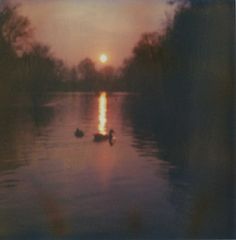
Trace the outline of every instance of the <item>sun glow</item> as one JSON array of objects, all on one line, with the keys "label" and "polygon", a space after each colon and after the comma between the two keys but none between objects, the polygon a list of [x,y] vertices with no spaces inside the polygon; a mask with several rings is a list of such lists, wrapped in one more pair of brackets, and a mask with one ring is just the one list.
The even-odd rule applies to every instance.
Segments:
[{"label": "sun glow", "polygon": [[98,101],[99,107],[99,116],[98,129],[99,133],[104,134],[106,134],[106,127],[107,119],[106,115],[107,111],[107,97],[106,92],[102,92],[99,97]]},{"label": "sun glow", "polygon": [[99,58],[100,62],[102,63],[106,63],[108,60],[108,56],[105,54],[101,54]]}]

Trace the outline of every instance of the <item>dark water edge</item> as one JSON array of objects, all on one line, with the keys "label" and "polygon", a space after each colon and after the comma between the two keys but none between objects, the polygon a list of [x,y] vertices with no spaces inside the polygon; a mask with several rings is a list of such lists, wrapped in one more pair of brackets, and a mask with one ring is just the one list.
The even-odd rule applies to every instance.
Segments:
[{"label": "dark water edge", "polygon": [[[225,98],[221,103],[213,102],[210,96],[204,100],[203,105],[194,105],[191,101],[182,103],[176,103],[166,108],[162,102],[155,101],[155,96],[148,96],[150,97],[138,99],[136,103],[128,107],[127,112],[131,112],[134,125],[134,134],[139,134],[137,130],[145,128],[148,135],[153,133],[159,146],[163,150],[159,153],[161,158],[179,167],[169,174],[175,183],[176,179],[186,178],[191,184],[191,190],[194,200],[192,204],[192,217],[188,237],[213,238],[232,238],[236,235],[234,230],[235,222],[235,168],[233,156],[234,136],[234,125],[233,118],[234,114],[231,102],[232,98]],[[156,106],[155,111],[152,109]]]}]

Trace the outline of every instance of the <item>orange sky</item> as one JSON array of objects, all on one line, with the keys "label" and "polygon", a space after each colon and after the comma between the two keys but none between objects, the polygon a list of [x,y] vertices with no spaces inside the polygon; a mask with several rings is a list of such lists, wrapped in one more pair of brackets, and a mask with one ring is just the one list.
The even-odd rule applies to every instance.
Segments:
[{"label": "orange sky", "polygon": [[125,57],[130,56],[132,48],[139,39],[140,35],[144,32],[154,31],[163,28],[166,19],[166,15],[171,15],[174,7],[167,4],[167,0],[12,0],[21,3],[20,12],[29,17],[35,30],[35,38],[39,41],[48,44],[51,48],[53,53],[58,57],[64,60],[67,64],[72,65],[79,63],[84,57],[89,57],[98,64],[98,58],[101,53],[107,53],[109,57],[108,63],[116,67],[120,65]]}]

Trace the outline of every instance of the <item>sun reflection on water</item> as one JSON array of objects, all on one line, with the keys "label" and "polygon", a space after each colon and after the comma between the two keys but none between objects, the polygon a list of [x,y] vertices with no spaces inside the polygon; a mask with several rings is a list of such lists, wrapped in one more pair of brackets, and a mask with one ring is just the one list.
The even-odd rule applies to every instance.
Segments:
[{"label": "sun reflection on water", "polygon": [[106,92],[102,92],[99,97],[98,101],[99,107],[99,114],[98,121],[99,119],[98,125],[98,129],[99,133],[104,134],[106,134],[106,130],[107,116],[106,117],[107,109],[107,96]]}]

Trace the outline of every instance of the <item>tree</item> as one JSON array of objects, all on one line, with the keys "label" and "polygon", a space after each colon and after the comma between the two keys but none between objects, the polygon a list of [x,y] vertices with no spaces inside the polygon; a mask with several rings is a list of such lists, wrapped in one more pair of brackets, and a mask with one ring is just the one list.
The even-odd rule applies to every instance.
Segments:
[{"label": "tree", "polygon": [[117,80],[118,81],[115,69],[111,66],[106,66],[99,70],[99,79],[100,77],[99,84],[99,89],[104,90],[114,90],[117,84]]},{"label": "tree", "polygon": [[[234,203],[232,183],[234,174],[233,155],[233,136],[232,132],[234,128],[233,117],[234,113],[233,82],[235,64],[234,59],[234,11],[235,7],[234,1],[220,0],[213,1],[203,0],[190,0],[188,7],[179,8],[172,25],[162,37],[155,49],[155,64],[158,70],[157,74],[152,72],[153,78],[148,79],[153,87],[146,96],[152,95],[159,95],[158,88],[151,79],[161,82],[163,87],[164,97],[159,102],[152,98],[149,103],[156,114],[145,110],[145,106],[138,112],[143,119],[152,119],[151,132],[157,127],[157,138],[159,143],[164,145],[167,150],[166,159],[176,165],[183,166],[183,170],[190,173],[194,188],[194,200],[191,207],[191,220],[188,226],[189,232],[187,237],[200,238],[206,237],[211,238],[232,238],[234,228],[232,211]],[[147,50],[140,49],[130,60],[126,62],[125,76],[134,76],[145,70],[150,58]],[[140,123],[136,113],[133,120],[137,129]],[[203,209],[198,206],[203,201],[208,202]],[[142,84],[138,86],[138,91],[143,92]],[[140,104],[147,102],[142,97]],[[135,79],[134,83],[141,83]],[[138,57],[139,53],[143,57]],[[214,198],[214,204],[211,203]]]},{"label": "tree", "polygon": [[3,26],[2,27],[3,36],[4,36],[6,42],[11,45],[12,49],[14,49],[17,54],[20,55],[24,52],[28,52],[31,50],[32,44],[32,40],[33,30],[28,19],[26,17],[18,15],[16,11],[16,7],[11,9],[12,8],[7,7],[4,11],[7,13],[4,13],[8,16]]},{"label": "tree", "polygon": [[88,58],[86,58],[80,62],[77,68],[78,74],[80,80],[89,81],[91,81],[94,77],[96,75],[96,71],[94,62],[90,59]]},{"label": "tree", "polygon": [[55,88],[56,83],[62,75],[63,63],[53,57],[48,46],[35,42],[33,38],[33,32],[29,20],[25,17],[19,15],[17,11],[17,7],[10,6],[6,2],[2,2],[0,6],[0,70],[1,78],[0,82],[2,94],[0,98],[4,98],[4,104],[13,100],[22,93],[26,94],[32,98],[34,103],[36,99],[42,99],[46,92]]},{"label": "tree", "polygon": [[19,55],[25,50],[26,46],[29,48],[29,43],[32,38],[29,22],[25,17],[18,15],[16,7],[10,7],[5,0],[0,3],[0,72],[1,78],[0,82],[1,88],[1,103],[6,104],[14,99],[16,94],[15,90],[19,87],[20,81],[21,76],[17,75],[20,73],[19,68],[20,64],[19,59]]},{"label": "tree", "polygon": [[152,89],[160,89],[159,82],[159,75],[160,71],[159,70],[160,64],[158,64],[159,44],[161,39],[160,35],[156,32],[146,33],[142,35],[139,41],[133,49],[133,54],[131,58],[125,60],[123,66],[123,75],[126,80],[128,88],[130,90],[146,92],[152,91]]},{"label": "tree", "polygon": [[98,74],[96,70],[94,62],[89,58],[86,58],[80,62],[77,67],[77,69],[78,77],[79,81],[84,82],[82,83],[83,87],[87,90],[92,90],[93,88],[96,84],[98,80]]}]

